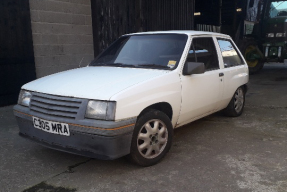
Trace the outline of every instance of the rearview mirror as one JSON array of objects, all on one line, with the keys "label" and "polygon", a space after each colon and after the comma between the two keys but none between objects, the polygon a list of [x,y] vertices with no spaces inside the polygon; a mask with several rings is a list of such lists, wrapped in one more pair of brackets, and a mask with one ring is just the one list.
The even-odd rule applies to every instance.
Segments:
[{"label": "rearview mirror", "polygon": [[203,74],[205,71],[205,67],[204,63],[194,62],[188,62],[186,63],[185,64],[185,65],[183,69],[183,75],[201,74]]}]

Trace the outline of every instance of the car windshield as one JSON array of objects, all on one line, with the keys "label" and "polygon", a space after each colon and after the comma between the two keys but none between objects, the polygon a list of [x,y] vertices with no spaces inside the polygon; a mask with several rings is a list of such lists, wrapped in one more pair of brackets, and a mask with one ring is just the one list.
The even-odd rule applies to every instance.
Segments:
[{"label": "car windshield", "polygon": [[132,35],[124,36],[120,38],[116,41],[109,47],[97,58],[89,65],[92,66],[103,66],[126,67],[147,68],[160,69],[164,69],[171,70],[176,68],[180,59],[186,43],[187,39],[187,35],[181,34],[153,34],[151,35]]},{"label": "car windshield", "polygon": [[275,2],[271,2],[270,7],[269,14],[270,18],[272,18],[280,16],[287,16],[287,1],[277,1]]}]

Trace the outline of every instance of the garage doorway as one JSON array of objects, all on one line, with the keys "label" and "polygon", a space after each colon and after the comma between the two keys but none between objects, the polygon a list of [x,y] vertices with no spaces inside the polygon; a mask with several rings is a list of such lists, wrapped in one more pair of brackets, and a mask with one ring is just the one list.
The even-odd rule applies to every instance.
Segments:
[{"label": "garage doorway", "polygon": [[16,103],[19,92],[22,85],[36,78],[34,57],[32,37],[31,26],[30,12],[29,5],[29,0],[1,0],[0,3],[0,72],[0,107],[3,106],[14,104]]}]

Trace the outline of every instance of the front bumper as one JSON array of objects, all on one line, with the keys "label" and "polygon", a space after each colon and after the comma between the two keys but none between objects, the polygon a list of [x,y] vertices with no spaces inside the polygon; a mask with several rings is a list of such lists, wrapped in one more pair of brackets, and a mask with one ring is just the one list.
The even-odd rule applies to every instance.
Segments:
[{"label": "front bumper", "polygon": [[[121,157],[130,153],[130,148],[133,130],[135,124],[136,118],[129,119],[124,121],[116,122],[109,121],[109,122],[95,120],[91,127],[91,120],[88,121],[89,126],[85,126],[85,120],[80,121],[74,120],[74,122],[70,122],[60,121],[63,123],[69,123],[70,136],[66,136],[49,133],[35,128],[32,121],[32,116],[36,116],[34,114],[30,113],[28,108],[17,105],[14,108],[14,112],[20,130],[19,135],[38,143],[46,147],[75,154],[101,159],[115,159]],[[53,119],[42,116],[38,117],[40,118],[52,121]],[[58,119],[54,121],[59,122]],[[100,127],[96,125],[102,125]]]}]

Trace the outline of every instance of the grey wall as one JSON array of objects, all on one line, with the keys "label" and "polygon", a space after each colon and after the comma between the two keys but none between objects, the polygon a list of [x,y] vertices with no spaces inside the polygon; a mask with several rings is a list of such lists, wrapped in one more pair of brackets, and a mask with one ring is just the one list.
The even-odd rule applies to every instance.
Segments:
[{"label": "grey wall", "polygon": [[83,65],[87,65],[89,61],[93,59],[93,52],[94,54],[93,44],[91,11],[91,4],[90,0],[29,0],[30,4],[32,31],[34,49],[36,72],[37,78],[45,76],[54,73],[78,67],[81,60],[84,56]]}]

